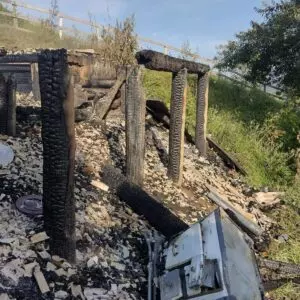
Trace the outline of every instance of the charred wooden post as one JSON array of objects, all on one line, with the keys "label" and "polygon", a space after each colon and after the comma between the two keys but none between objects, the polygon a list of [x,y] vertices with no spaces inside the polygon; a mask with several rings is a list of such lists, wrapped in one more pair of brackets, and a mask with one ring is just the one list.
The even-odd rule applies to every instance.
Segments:
[{"label": "charred wooden post", "polygon": [[135,66],[128,75],[126,86],[125,112],[126,126],[126,174],[128,179],[133,183],[141,186],[143,184],[144,172],[144,163],[145,141],[145,124],[146,102],[143,92],[141,76],[143,72],[139,66]]},{"label": "charred wooden post", "polygon": [[8,105],[7,92],[7,87],[5,78],[1,73],[0,76],[0,134],[7,134],[7,109]]},{"label": "charred wooden post", "polygon": [[44,223],[45,229],[50,238],[50,250],[52,254],[58,255],[72,262],[75,262],[75,223],[74,178],[75,144],[74,121],[74,103],[73,94],[74,90],[71,75],[68,70],[67,53],[65,49],[58,50],[43,50],[39,56],[39,75],[41,95],[42,113],[42,130],[43,152],[44,161],[43,166],[43,205]]},{"label": "charred wooden post", "polygon": [[13,136],[16,134],[16,84],[15,79],[11,76],[7,79],[2,75],[0,75],[0,133]]},{"label": "charred wooden post", "polygon": [[181,186],[183,165],[184,151],[184,142],[185,120],[186,103],[187,85],[187,69],[182,69],[177,73],[173,73],[172,82],[172,93],[171,97],[170,118],[169,145],[169,156],[168,175],[173,181]]},{"label": "charred wooden post", "polygon": [[195,144],[200,154],[201,155],[205,157],[206,155],[206,133],[207,121],[208,101],[208,97],[209,77],[209,73],[204,74],[206,75],[198,75],[197,94],[196,118],[195,140]]},{"label": "charred wooden post", "polygon": [[7,81],[7,98],[8,102],[7,109],[7,134],[11,136],[15,136],[16,134],[16,81],[14,77],[10,76]]}]

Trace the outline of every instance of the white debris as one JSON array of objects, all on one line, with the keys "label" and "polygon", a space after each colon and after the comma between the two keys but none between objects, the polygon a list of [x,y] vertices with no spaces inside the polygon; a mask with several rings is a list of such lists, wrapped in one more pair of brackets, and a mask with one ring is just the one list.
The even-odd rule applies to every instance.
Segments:
[{"label": "white debris", "polygon": [[50,262],[47,262],[46,269],[48,271],[55,271],[57,268],[55,265]]},{"label": "white debris", "polygon": [[40,290],[42,294],[46,293],[50,291],[48,284],[42,272],[41,272],[39,267],[36,267],[34,271],[34,276],[36,280]]},{"label": "white debris", "polygon": [[51,255],[45,250],[44,251],[38,252],[38,253],[42,259],[46,260],[50,260],[51,259]]},{"label": "white debris", "polygon": [[81,286],[80,285],[76,285],[73,283],[70,284],[70,285],[72,296],[75,298],[79,297],[83,300],[84,298],[84,297]]},{"label": "white debris", "polygon": [[8,165],[13,161],[14,157],[14,153],[11,147],[3,144],[4,143],[0,143],[0,166],[5,167]]},{"label": "white debris", "polygon": [[60,290],[56,292],[55,293],[55,298],[58,299],[64,299],[68,297],[68,293],[66,291]]},{"label": "white debris", "polygon": [[109,190],[109,187],[105,184],[102,182],[98,180],[93,180],[92,179],[91,184],[97,188],[98,188],[106,192]]},{"label": "white debris", "polygon": [[9,300],[9,296],[5,293],[1,293],[0,296],[0,300]]},{"label": "white debris", "polygon": [[58,269],[54,271],[58,276],[66,276],[69,274],[62,268]]},{"label": "white debris", "polygon": [[98,256],[94,256],[90,258],[87,262],[87,267],[90,268],[91,268],[98,265]]},{"label": "white debris", "polygon": [[112,298],[108,295],[107,296],[107,291],[101,288],[85,288],[84,291],[84,295],[87,299],[88,300],[94,300],[99,299],[103,300],[110,299]]},{"label": "white debris", "polygon": [[49,239],[48,234],[47,236],[46,232],[42,232],[38,233],[32,236],[31,238],[31,242],[34,243],[38,243],[46,240]]},{"label": "white debris", "polygon": [[5,277],[8,279],[10,279],[12,284],[15,285],[17,285],[19,281],[19,278],[24,276],[25,274],[25,272],[23,268],[21,267],[22,263],[21,259],[18,258],[9,262],[1,269],[0,273]]},{"label": "white debris", "polygon": [[25,271],[25,272],[24,276],[27,277],[32,277],[33,269],[39,264],[35,261],[31,263],[29,263],[23,266]]},{"label": "white debris", "polygon": [[121,271],[125,271],[125,265],[117,262],[112,262],[111,265],[111,267],[113,267]]}]

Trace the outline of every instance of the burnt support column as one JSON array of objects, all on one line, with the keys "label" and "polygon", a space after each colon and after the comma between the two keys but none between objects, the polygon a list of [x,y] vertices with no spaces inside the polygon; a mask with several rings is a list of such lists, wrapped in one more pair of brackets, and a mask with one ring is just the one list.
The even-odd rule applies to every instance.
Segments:
[{"label": "burnt support column", "polygon": [[209,73],[207,72],[206,74],[202,75],[198,75],[197,94],[196,118],[195,140],[195,144],[198,150],[199,150],[199,154],[205,157],[206,155],[206,147],[207,149],[206,140],[207,115],[208,107],[208,101],[209,79]]},{"label": "burnt support column", "polygon": [[184,140],[185,118],[186,107],[187,85],[187,70],[185,68],[176,73],[173,73],[172,82],[172,93],[171,97],[170,118],[169,146],[169,156],[168,175],[176,184],[181,185],[182,177],[183,164],[184,154]]},{"label": "burnt support column", "polygon": [[135,66],[128,76],[126,84],[125,114],[126,122],[126,175],[129,181],[142,187],[144,175],[144,165],[145,143],[145,123],[146,103],[143,91],[141,75],[142,75],[142,71],[139,66]]},{"label": "burnt support column", "polygon": [[0,74],[0,133],[13,136],[16,134],[16,85],[14,77],[11,76],[6,80],[4,76]]},{"label": "burnt support column", "polygon": [[7,108],[8,104],[7,93],[7,87],[5,78],[1,73],[0,76],[0,134],[7,134]]},{"label": "burnt support column", "polygon": [[42,130],[43,152],[43,205],[44,223],[45,229],[50,238],[50,252],[66,259],[72,263],[75,263],[75,218],[74,187],[75,136],[74,127],[74,94],[73,81],[68,69],[67,57],[67,53],[65,49],[58,50],[46,50],[42,51],[39,57],[39,72],[42,112]]}]

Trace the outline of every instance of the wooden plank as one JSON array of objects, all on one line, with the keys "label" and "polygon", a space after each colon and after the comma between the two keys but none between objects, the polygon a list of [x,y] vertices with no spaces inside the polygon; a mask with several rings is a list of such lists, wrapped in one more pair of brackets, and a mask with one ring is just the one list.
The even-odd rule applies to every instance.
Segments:
[{"label": "wooden plank", "polygon": [[252,236],[257,237],[262,235],[264,231],[256,224],[255,223],[244,216],[233,207],[229,202],[222,198],[215,192],[211,190],[207,195],[208,198],[219,206],[224,209],[229,216],[239,227]]},{"label": "wooden plank", "polygon": [[116,192],[120,199],[132,208],[134,212],[145,217],[148,222],[157,230],[163,234],[168,238],[170,238],[179,233],[189,228],[189,226],[174,214],[164,205],[145,191],[139,186],[128,181],[118,170],[111,166],[104,166],[102,173],[102,181],[112,189],[116,190]]},{"label": "wooden plank", "polygon": [[150,50],[144,50],[137,52],[136,57],[139,64],[143,64],[146,68],[159,71],[165,71],[169,72],[176,73],[185,68],[186,68],[188,73],[204,74],[209,71],[210,67],[206,65],[192,61],[176,58],[156,51]]},{"label": "wooden plank", "polygon": [[172,93],[171,97],[170,118],[169,145],[169,154],[168,175],[176,184],[181,185],[182,177],[183,166],[184,150],[184,137],[185,121],[186,105],[187,83],[187,69],[183,69],[177,73],[173,73],[172,82]]},{"label": "wooden plank", "polygon": [[7,89],[6,80],[4,76],[1,73],[0,76],[0,134],[7,134],[7,112],[8,108]]},{"label": "wooden plank", "polygon": [[145,142],[145,123],[146,103],[142,86],[142,70],[140,66],[135,66],[129,75],[126,84],[125,114],[126,128],[126,174],[128,179],[135,184],[142,186],[144,177],[144,164]]},{"label": "wooden plank", "polygon": [[207,119],[208,105],[208,99],[209,77],[209,73],[202,75],[198,75],[197,89],[196,112],[196,119],[195,140],[195,144],[198,150],[200,155],[206,157],[206,152],[207,148],[206,141]]},{"label": "wooden plank", "polygon": [[75,137],[74,122],[74,92],[73,81],[68,69],[67,57],[67,53],[65,49],[58,50],[43,50],[39,56],[39,78],[41,94],[42,121],[43,165],[43,204],[44,226],[46,232],[50,238],[50,252],[66,259],[72,263],[75,263],[75,213],[74,190]]}]

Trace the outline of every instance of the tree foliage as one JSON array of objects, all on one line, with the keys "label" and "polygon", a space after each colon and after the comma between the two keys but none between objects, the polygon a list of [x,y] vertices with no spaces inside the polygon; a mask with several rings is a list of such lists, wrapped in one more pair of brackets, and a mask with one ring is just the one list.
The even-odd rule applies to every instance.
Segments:
[{"label": "tree foliage", "polygon": [[294,96],[300,96],[300,0],[282,0],[279,2],[274,2],[270,5],[260,9],[255,10],[265,18],[262,23],[251,22],[251,28],[247,31],[236,34],[236,40],[228,42],[219,55],[220,61],[219,67],[231,69],[239,67],[245,70],[245,76],[247,80],[268,84],[276,84],[283,87]]}]

